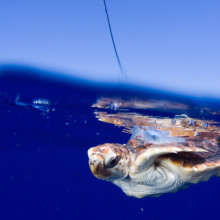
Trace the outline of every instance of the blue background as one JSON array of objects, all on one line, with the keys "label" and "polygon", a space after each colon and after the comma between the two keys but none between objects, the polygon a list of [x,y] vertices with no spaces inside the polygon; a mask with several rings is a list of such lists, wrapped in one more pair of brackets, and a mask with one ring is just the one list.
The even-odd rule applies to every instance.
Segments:
[{"label": "blue background", "polygon": [[[220,16],[220,2],[216,0],[211,1],[201,0],[174,0],[138,1],[107,0],[110,19],[119,55],[128,78],[124,78],[120,75],[109,32],[102,0],[48,0],[44,1],[12,0],[0,0],[0,157],[0,219],[5,220],[22,219],[92,219],[185,219],[219,219],[219,178],[213,178],[208,182],[201,183],[173,194],[167,194],[157,198],[136,199],[125,196],[121,190],[112,184],[94,178],[89,169],[87,151],[90,147],[107,142],[126,143],[130,136],[122,133],[121,129],[98,121],[95,117],[91,106],[98,97],[108,94],[121,95],[120,84],[116,87],[105,84],[92,84],[85,79],[97,82],[122,82],[196,96],[220,97],[219,75],[220,69],[220,30],[219,26]],[[49,113],[31,106],[33,99],[44,98],[50,100]],[[125,91],[127,95],[153,97],[164,92],[153,90],[147,93],[136,93],[139,87],[131,87]],[[5,72],[5,65],[15,65],[39,68],[40,75],[33,69],[11,69]],[[20,101],[28,105],[16,105],[15,101],[19,94]],[[182,98],[176,95],[174,100],[186,101],[189,97]],[[195,105],[200,105],[203,101],[198,98]],[[207,117],[206,111],[203,117]],[[83,77],[84,81],[78,79]]]}]

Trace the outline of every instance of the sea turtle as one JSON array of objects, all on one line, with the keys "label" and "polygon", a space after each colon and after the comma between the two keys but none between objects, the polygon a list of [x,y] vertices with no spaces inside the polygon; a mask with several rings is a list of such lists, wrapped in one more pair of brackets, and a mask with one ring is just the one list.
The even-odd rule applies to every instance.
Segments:
[{"label": "sea turtle", "polygon": [[109,114],[105,112],[96,112],[96,117],[103,121],[124,127],[127,133],[133,133],[127,144],[112,144],[108,143],[91,148],[88,151],[90,169],[95,177],[112,182],[123,190],[126,195],[141,198],[147,196],[158,196],[164,193],[174,192],[191,184],[209,180],[212,175],[220,176],[220,150],[219,146],[220,136],[220,129],[215,125],[211,125],[211,122],[196,119],[192,119],[185,116],[179,116],[172,119],[152,117],[129,113],[119,113]]}]

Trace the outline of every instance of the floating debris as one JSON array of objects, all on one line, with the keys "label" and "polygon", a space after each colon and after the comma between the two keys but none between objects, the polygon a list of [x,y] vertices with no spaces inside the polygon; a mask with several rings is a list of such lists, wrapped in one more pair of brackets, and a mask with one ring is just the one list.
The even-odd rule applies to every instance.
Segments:
[{"label": "floating debris", "polygon": [[196,126],[196,121],[192,119],[191,119],[189,120],[188,121],[188,125],[191,126]]},{"label": "floating debris", "polygon": [[203,128],[208,128],[208,123],[204,122],[202,124]]},{"label": "floating debris", "polygon": [[[31,103],[25,102],[20,101],[20,95],[19,93],[15,99],[15,104],[21,106],[30,107],[34,107],[32,108],[38,109],[44,113],[44,114],[48,114],[50,110],[50,106],[51,104],[49,100],[47,99],[42,98],[34,99]],[[54,113],[55,109],[55,108],[53,108],[52,110]]]},{"label": "floating debris", "polygon": [[34,99],[32,103],[32,107],[36,109],[38,109],[44,113],[42,114],[48,114],[50,110],[50,101],[48,99],[44,99],[40,98],[38,99]]},{"label": "floating debris", "polygon": [[176,123],[176,119],[172,119],[172,125],[175,125]]},{"label": "floating debris", "polygon": [[119,110],[120,104],[121,104],[120,101],[114,100],[115,101],[111,101],[109,105],[109,109],[116,111]]},{"label": "floating debris", "polygon": [[31,106],[31,104],[29,103],[21,102],[20,99],[20,95],[19,93],[15,99],[15,104],[21,106]]},{"label": "floating debris", "polygon": [[50,105],[50,101],[46,99],[35,99],[34,101],[33,99],[33,104],[40,105]]}]

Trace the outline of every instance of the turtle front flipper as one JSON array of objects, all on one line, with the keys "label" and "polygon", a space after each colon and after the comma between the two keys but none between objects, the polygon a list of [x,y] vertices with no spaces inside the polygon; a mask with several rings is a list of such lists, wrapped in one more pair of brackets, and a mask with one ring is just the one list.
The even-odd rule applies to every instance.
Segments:
[{"label": "turtle front flipper", "polygon": [[[182,153],[182,152],[186,153],[205,152],[206,150],[199,148],[191,146],[187,146],[187,144],[173,143],[168,144],[161,144],[151,145],[151,147],[143,151],[136,159],[132,164],[129,171],[129,179],[131,180],[126,183],[120,184],[120,182],[116,182],[115,184],[121,187],[124,192],[128,195],[140,198],[147,196],[152,196],[165,193],[177,191],[180,187],[184,186],[185,182],[181,175],[181,171],[182,163],[174,164],[166,155]],[[165,156],[164,158],[161,156]]]},{"label": "turtle front flipper", "polygon": [[129,174],[132,175],[134,175],[139,172],[142,172],[147,169],[154,163],[158,164],[156,163],[159,161],[155,160],[162,155],[172,154],[176,154],[182,152],[188,152],[199,153],[206,152],[208,151],[202,148],[199,148],[194,145],[190,143],[171,143],[169,144],[158,144],[152,145],[147,149],[142,152],[136,159],[131,166]]}]

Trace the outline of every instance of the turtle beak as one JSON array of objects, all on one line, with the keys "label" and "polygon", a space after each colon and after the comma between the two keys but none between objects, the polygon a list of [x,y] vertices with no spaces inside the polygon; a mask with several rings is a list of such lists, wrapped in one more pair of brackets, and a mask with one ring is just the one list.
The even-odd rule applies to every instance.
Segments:
[{"label": "turtle beak", "polygon": [[95,148],[92,148],[88,150],[89,164],[91,171],[93,174],[93,175],[97,176],[98,173],[102,171],[104,167],[103,165],[104,161],[103,161],[104,159],[102,155],[97,154],[93,154],[93,149]]},{"label": "turtle beak", "polygon": [[96,178],[102,179],[106,179],[112,174],[107,170],[105,169],[104,164],[104,156],[98,152],[99,153],[94,153],[93,149],[91,148],[88,152],[89,161],[89,165],[92,173]]},{"label": "turtle beak", "polygon": [[92,159],[94,158],[90,158],[89,163],[89,164],[91,171],[96,178],[101,179],[105,179],[107,178],[109,174],[108,171],[107,172],[104,168],[103,161],[101,161],[96,158]]},{"label": "turtle beak", "polygon": [[90,168],[92,173],[93,173],[94,176],[96,171],[96,166],[92,163],[89,163]]},{"label": "turtle beak", "polygon": [[103,171],[103,166],[101,162],[96,160],[89,160],[89,164],[91,171],[93,174],[93,175],[97,175],[102,169]]}]

